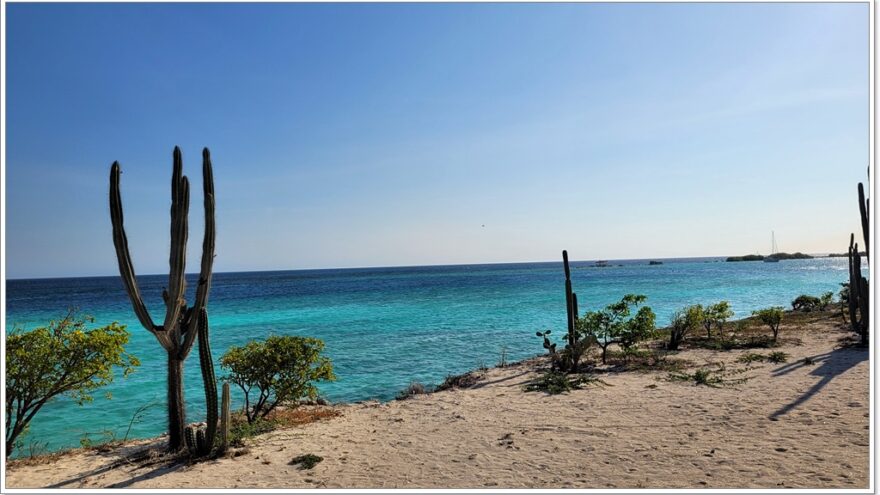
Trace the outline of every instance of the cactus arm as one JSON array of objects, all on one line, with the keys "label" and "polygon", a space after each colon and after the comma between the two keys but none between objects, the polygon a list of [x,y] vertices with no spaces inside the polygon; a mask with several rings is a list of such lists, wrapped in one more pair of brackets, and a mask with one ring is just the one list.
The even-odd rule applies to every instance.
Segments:
[{"label": "cactus arm", "polygon": [[203,188],[205,219],[200,273],[197,285],[192,317],[186,322],[187,326],[184,343],[181,349],[181,357],[185,358],[191,350],[193,342],[197,335],[198,319],[202,309],[206,307],[212,276],[213,261],[215,254],[215,241],[216,237],[215,222],[215,201],[212,165],[208,148],[204,148],[203,153]]},{"label": "cactus arm", "polygon": [[123,212],[120,188],[120,181],[121,169],[118,162],[114,162],[111,167],[110,178],[110,207],[114,247],[115,247],[120,274],[134,311],[142,326],[155,335],[157,339],[166,350],[171,348],[171,342],[163,328],[155,325],[143,301],[138,285],[128,246],[127,238],[124,228]]},{"label": "cactus arm", "polygon": [[218,448],[218,453],[223,454],[227,449],[230,436],[230,386],[228,382],[223,382],[220,424],[220,440]]},{"label": "cactus arm", "polygon": [[199,358],[205,393],[207,417],[206,424],[206,448],[210,449],[213,445],[217,427],[218,417],[217,388],[212,356],[209,341],[209,324],[207,311],[202,309],[198,318],[198,338]]},{"label": "cactus arm", "polygon": [[181,330],[178,324],[185,304],[185,263],[188,228],[189,186],[187,178],[182,175],[182,159],[180,149],[175,147],[173,155],[172,193],[171,216],[171,246],[169,258],[170,271],[166,302],[166,313],[163,327],[176,333],[170,337],[178,343]]}]

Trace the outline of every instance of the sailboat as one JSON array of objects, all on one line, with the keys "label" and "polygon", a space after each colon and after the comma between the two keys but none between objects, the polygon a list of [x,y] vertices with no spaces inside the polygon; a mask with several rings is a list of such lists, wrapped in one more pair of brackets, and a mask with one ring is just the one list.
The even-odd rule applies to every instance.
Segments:
[{"label": "sailboat", "polygon": [[771,241],[772,245],[771,250],[771,254],[768,256],[763,258],[764,263],[769,262],[775,263],[780,261],[776,256],[777,252],[778,252],[775,237],[775,232],[771,230]]}]

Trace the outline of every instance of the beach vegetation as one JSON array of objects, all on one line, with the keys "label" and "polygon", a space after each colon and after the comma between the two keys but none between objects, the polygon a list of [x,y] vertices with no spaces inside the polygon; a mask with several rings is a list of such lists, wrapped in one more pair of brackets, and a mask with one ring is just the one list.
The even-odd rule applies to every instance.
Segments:
[{"label": "beach vegetation", "polygon": [[330,359],[321,355],[325,344],[320,339],[296,336],[270,336],[264,341],[251,341],[243,346],[232,346],[221,358],[221,367],[227,371],[227,380],[236,385],[243,391],[245,400],[244,410],[248,423],[264,418],[281,403],[296,403],[303,398],[317,400],[318,390],[314,382],[336,380]]},{"label": "beach vegetation", "polygon": [[791,304],[793,310],[798,311],[811,312],[820,309],[821,305],[821,301],[818,297],[807,295],[801,295],[794,299]]},{"label": "beach vegetation", "polygon": [[403,400],[407,399],[416,395],[422,395],[430,393],[431,391],[428,387],[417,381],[412,381],[408,386],[399,392],[396,397],[397,400]]},{"label": "beach vegetation", "polygon": [[730,309],[730,305],[728,301],[722,301],[706,306],[703,310],[703,314],[702,323],[707,333],[707,339],[712,337],[711,331],[714,326],[723,338],[723,327],[729,318],[734,317],[734,312]]},{"label": "beach vegetation", "polygon": [[747,364],[751,364],[757,362],[763,362],[767,360],[767,356],[757,353],[746,353],[737,357],[736,361],[740,363]]},{"label": "beach vegetation", "polygon": [[704,314],[702,307],[699,305],[693,305],[681,309],[675,312],[671,319],[669,330],[669,339],[666,345],[667,350],[677,350],[680,344],[689,333],[698,329],[703,322]]},{"label": "beach vegetation", "polygon": [[649,306],[643,306],[633,315],[633,310],[647,300],[645,295],[626,294],[620,301],[613,303],[598,311],[588,311],[583,317],[577,320],[578,331],[584,338],[596,343],[602,350],[602,363],[607,364],[607,352],[610,345],[616,344],[626,349],[653,335],[655,328],[655,315]]},{"label": "beach vegetation", "polygon": [[834,293],[831,291],[827,291],[822,294],[819,299],[819,309],[823,311],[827,310],[827,309],[833,302]]},{"label": "beach vegetation", "polygon": [[768,326],[772,332],[773,336],[772,340],[775,344],[778,338],[779,327],[782,321],[784,314],[784,308],[777,306],[776,306],[754,311],[753,310],[753,315],[757,317],[759,321]]},{"label": "beach vegetation", "polygon": [[746,382],[749,378],[727,378],[732,375],[737,375],[745,371],[745,369],[728,371],[723,363],[719,363],[715,368],[707,367],[700,368],[692,373],[673,372],[669,374],[669,379],[673,381],[691,382],[695,385],[715,388],[719,388],[725,386],[740,384]]},{"label": "beach vegetation", "polygon": [[86,328],[95,320],[88,316],[78,316],[74,310],[59,320],[52,321],[46,326],[27,331],[13,329],[6,337],[5,357],[6,363],[5,427],[6,457],[17,447],[21,447],[20,437],[25,433],[36,414],[50,401],[62,395],[81,405],[92,401],[94,391],[111,383],[117,370],[126,378],[139,364],[139,360],[124,350],[130,336],[125,326],[115,322],[103,327],[91,329]]},{"label": "beach vegetation", "polygon": [[479,381],[481,374],[474,372],[469,372],[452,376],[452,374],[447,375],[443,382],[435,388],[435,391],[447,390],[457,388],[469,388],[475,385]]},{"label": "beach vegetation", "polygon": [[306,455],[301,455],[294,458],[289,462],[289,465],[299,465],[300,469],[307,470],[314,468],[317,464],[323,461],[323,457],[318,455],[310,454],[304,454]]},{"label": "beach vegetation", "polygon": [[569,374],[556,370],[551,369],[545,372],[525,385],[524,390],[528,392],[540,391],[551,395],[555,395],[583,388],[584,386],[594,384],[607,384],[593,375]]},{"label": "beach vegetation", "polygon": [[775,351],[770,353],[767,357],[767,361],[773,363],[778,364],[787,362],[789,356],[787,353],[780,351]]}]

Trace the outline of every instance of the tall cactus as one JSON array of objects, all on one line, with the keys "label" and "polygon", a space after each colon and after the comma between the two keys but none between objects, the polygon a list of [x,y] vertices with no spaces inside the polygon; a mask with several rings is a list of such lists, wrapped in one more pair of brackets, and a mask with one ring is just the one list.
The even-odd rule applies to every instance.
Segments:
[{"label": "tall cactus", "polygon": [[[854,234],[851,234],[850,243],[848,251],[849,267],[849,294],[848,299],[851,324],[853,331],[858,334],[863,345],[867,345],[869,338],[869,297],[868,281],[861,274],[861,258],[858,243],[855,243]],[[869,201],[865,197],[863,183],[858,183],[858,192],[859,210],[865,249],[866,259],[869,263]]]},{"label": "tall cactus", "polygon": [[570,270],[567,250],[562,251],[565,275],[566,306],[567,316],[567,325],[568,331],[567,335],[568,345],[573,346],[576,340],[575,329],[575,315],[573,315],[573,298],[572,285],[570,277]]},{"label": "tall cactus", "polygon": [[199,445],[199,454],[203,455],[207,455],[213,446],[217,428],[218,418],[217,389],[212,356],[209,341],[209,325],[207,311],[203,308],[199,318],[198,341],[200,366],[204,384],[207,412],[205,438],[204,445]]},{"label": "tall cactus", "polygon": [[567,337],[567,344],[563,353],[560,365],[563,370],[571,372],[577,371],[579,360],[584,349],[585,345],[578,337],[577,332],[578,308],[577,294],[572,291],[571,275],[567,250],[562,250],[565,275],[566,305],[568,330]]},{"label": "tall cactus", "polygon": [[117,161],[112,164],[110,174],[110,209],[114,243],[120,273],[134,311],[141,324],[154,335],[167,354],[167,388],[168,410],[169,450],[176,451],[183,447],[186,421],[183,382],[183,365],[191,350],[198,332],[200,317],[206,307],[212,274],[215,239],[214,190],[212,168],[209,149],[204,148],[202,165],[205,221],[200,273],[193,306],[187,309],[185,293],[185,263],[188,232],[189,184],[187,177],[182,175],[182,156],[179,148],[175,147],[173,154],[173,169],[171,185],[171,247],[169,260],[170,268],[168,288],[162,292],[166,308],[164,323],[160,326],[154,323],[142,299],[128,247],[127,237],[124,228],[120,183],[121,168]]},{"label": "tall cactus", "polygon": [[224,382],[222,390],[221,412],[220,419],[220,437],[217,452],[221,454],[225,453],[228,447],[230,436],[231,422],[230,407],[231,403],[230,390],[230,386],[228,382]]}]

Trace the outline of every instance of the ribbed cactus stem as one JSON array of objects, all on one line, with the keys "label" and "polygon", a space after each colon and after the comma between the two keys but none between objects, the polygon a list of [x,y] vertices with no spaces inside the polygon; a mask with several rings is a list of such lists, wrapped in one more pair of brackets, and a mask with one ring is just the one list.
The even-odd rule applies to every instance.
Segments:
[{"label": "ribbed cactus stem", "polygon": [[196,438],[195,427],[191,425],[185,426],[185,442],[187,447],[191,452],[195,453],[197,448],[197,442]]},{"label": "ribbed cactus stem", "polygon": [[200,447],[200,454],[208,454],[213,445],[215,436],[217,429],[218,418],[217,387],[213,363],[209,341],[209,324],[207,311],[203,309],[199,313],[198,334],[198,342],[200,366],[204,384],[207,412],[205,439],[204,445]]},{"label": "ribbed cactus stem", "polygon": [[230,437],[231,420],[230,411],[231,402],[230,391],[230,386],[228,382],[224,382],[222,389],[221,411],[220,420],[220,439],[218,449],[218,453],[223,454],[227,450]]},{"label": "ribbed cactus stem", "polygon": [[575,333],[574,316],[572,313],[572,286],[570,276],[570,272],[568,254],[566,250],[562,250],[563,257],[565,276],[566,306],[567,316],[568,338],[568,342],[571,347],[575,344],[574,331]]}]

